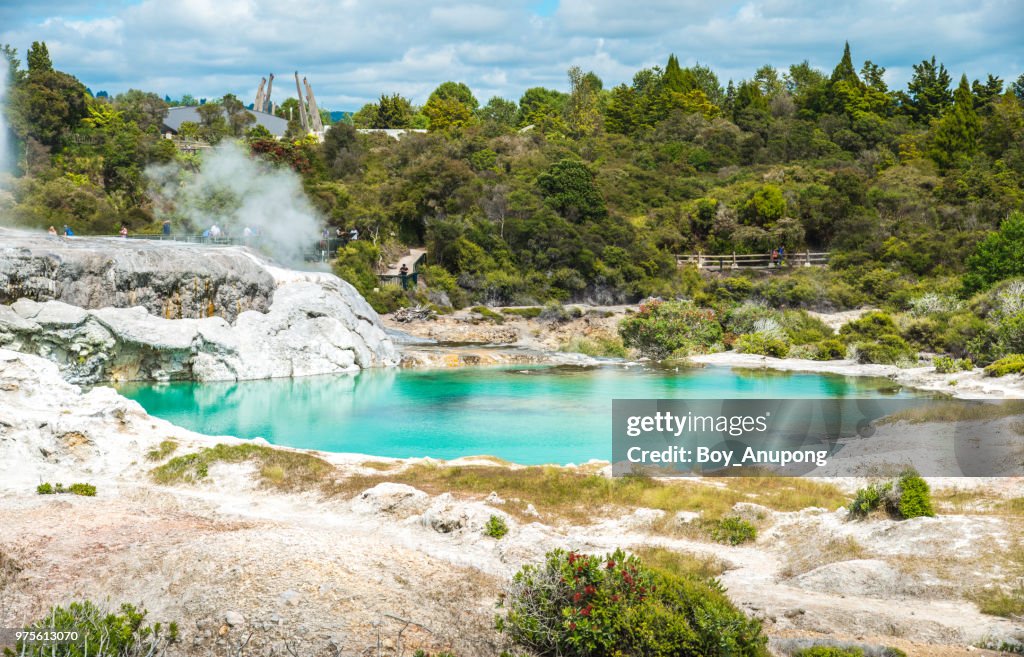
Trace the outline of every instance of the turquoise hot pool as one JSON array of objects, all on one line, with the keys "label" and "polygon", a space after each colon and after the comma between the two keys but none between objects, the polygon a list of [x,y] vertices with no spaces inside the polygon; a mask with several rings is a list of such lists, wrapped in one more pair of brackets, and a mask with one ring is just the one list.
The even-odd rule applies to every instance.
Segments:
[{"label": "turquoise hot pool", "polygon": [[472,455],[491,455],[522,464],[571,463],[610,458],[612,398],[831,398],[836,397],[911,396],[913,392],[894,390],[887,380],[806,373],[791,373],[711,367],[678,371],[616,365],[593,367],[474,368],[439,370],[370,370],[351,375],[220,383],[123,384],[119,392],[139,402],[149,413],[200,433],[265,439],[274,444],[334,452],[350,452],[389,457],[431,457],[446,459]]}]

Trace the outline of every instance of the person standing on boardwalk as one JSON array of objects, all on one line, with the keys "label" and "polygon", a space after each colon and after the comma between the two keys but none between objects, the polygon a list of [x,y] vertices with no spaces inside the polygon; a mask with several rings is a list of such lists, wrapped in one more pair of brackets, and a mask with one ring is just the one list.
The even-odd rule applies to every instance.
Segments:
[{"label": "person standing on boardwalk", "polygon": [[164,237],[169,237],[171,233],[171,223],[169,219],[163,221],[162,226],[162,233]]},{"label": "person standing on boardwalk", "polygon": [[408,278],[409,270],[407,264],[403,263],[399,271],[402,286],[403,290],[408,290]]},{"label": "person standing on boardwalk", "polygon": [[122,223],[119,233],[120,237],[125,238],[127,238],[128,234],[128,230],[126,225]]},{"label": "person standing on boardwalk", "polygon": [[771,252],[770,263],[772,267],[776,267],[778,262],[779,256],[779,248],[773,248]]}]

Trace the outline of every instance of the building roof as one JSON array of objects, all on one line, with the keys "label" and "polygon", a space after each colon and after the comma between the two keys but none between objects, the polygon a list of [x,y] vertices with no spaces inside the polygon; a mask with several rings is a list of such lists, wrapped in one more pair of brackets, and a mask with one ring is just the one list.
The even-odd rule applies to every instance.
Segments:
[{"label": "building roof", "polygon": [[[181,124],[185,122],[201,123],[201,119],[197,107],[170,107],[163,123],[164,129],[176,133],[180,130]],[[255,124],[263,126],[275,137],[280,138],[285,134],[288,124],[286,119],[262,112],[251,110],[246,110],[256,118]]]}]

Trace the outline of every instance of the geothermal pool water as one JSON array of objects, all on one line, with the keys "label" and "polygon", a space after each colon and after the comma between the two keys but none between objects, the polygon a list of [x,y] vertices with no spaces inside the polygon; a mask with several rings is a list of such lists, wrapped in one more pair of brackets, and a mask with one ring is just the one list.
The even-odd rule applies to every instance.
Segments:
[{"label": "geothermal pool water", "polygon": [[333,452],[350,452],[389,457],[432,457],[446,459],[474,455],[492,455],[521,464],[574,463],[611,458],[612,400],[616,398],[659,399],[893,397],[914,395],[909,391],[893,392],[890,380],[805,373],[788,373],[720,367],[676,371],[617,366],[589,367],[469,368],[446,370],[369,370],[346,376],[330,376],[223,383],[132,384],[120,386],[120,393],[139,402],[149,413],[200,433],[265,439],[274,444]]}]

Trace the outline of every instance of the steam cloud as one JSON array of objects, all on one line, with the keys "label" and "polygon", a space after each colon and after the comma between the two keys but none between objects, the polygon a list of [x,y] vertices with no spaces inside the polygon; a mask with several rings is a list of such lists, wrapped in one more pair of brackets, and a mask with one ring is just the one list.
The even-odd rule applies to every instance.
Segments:
[{"label": "steam cloud", "polygon": [[7,177],[11,170],[10,163],[10,155],[9,130],[5,116],[5,109],[7,100],[8,74],[6,63],[0,63],[0,190],[7,186],[8,182]]},{"label": "steam cloud", "polygon": [[322,223],[303,191],[300,178],[290,169],[278,168],[252,157],[236,143],[226,142],[203,153],[198,171],[193,171],[176,164],[149,167],[146,172],[152,184],[158,218],[171,220],[174,233],[185,231],[200,233],[216,225],[229,237],[242,237],[246,227],[261,236],[253,241],[278,261],[289,264],[302,263],[302,253],[319,239]]}]

